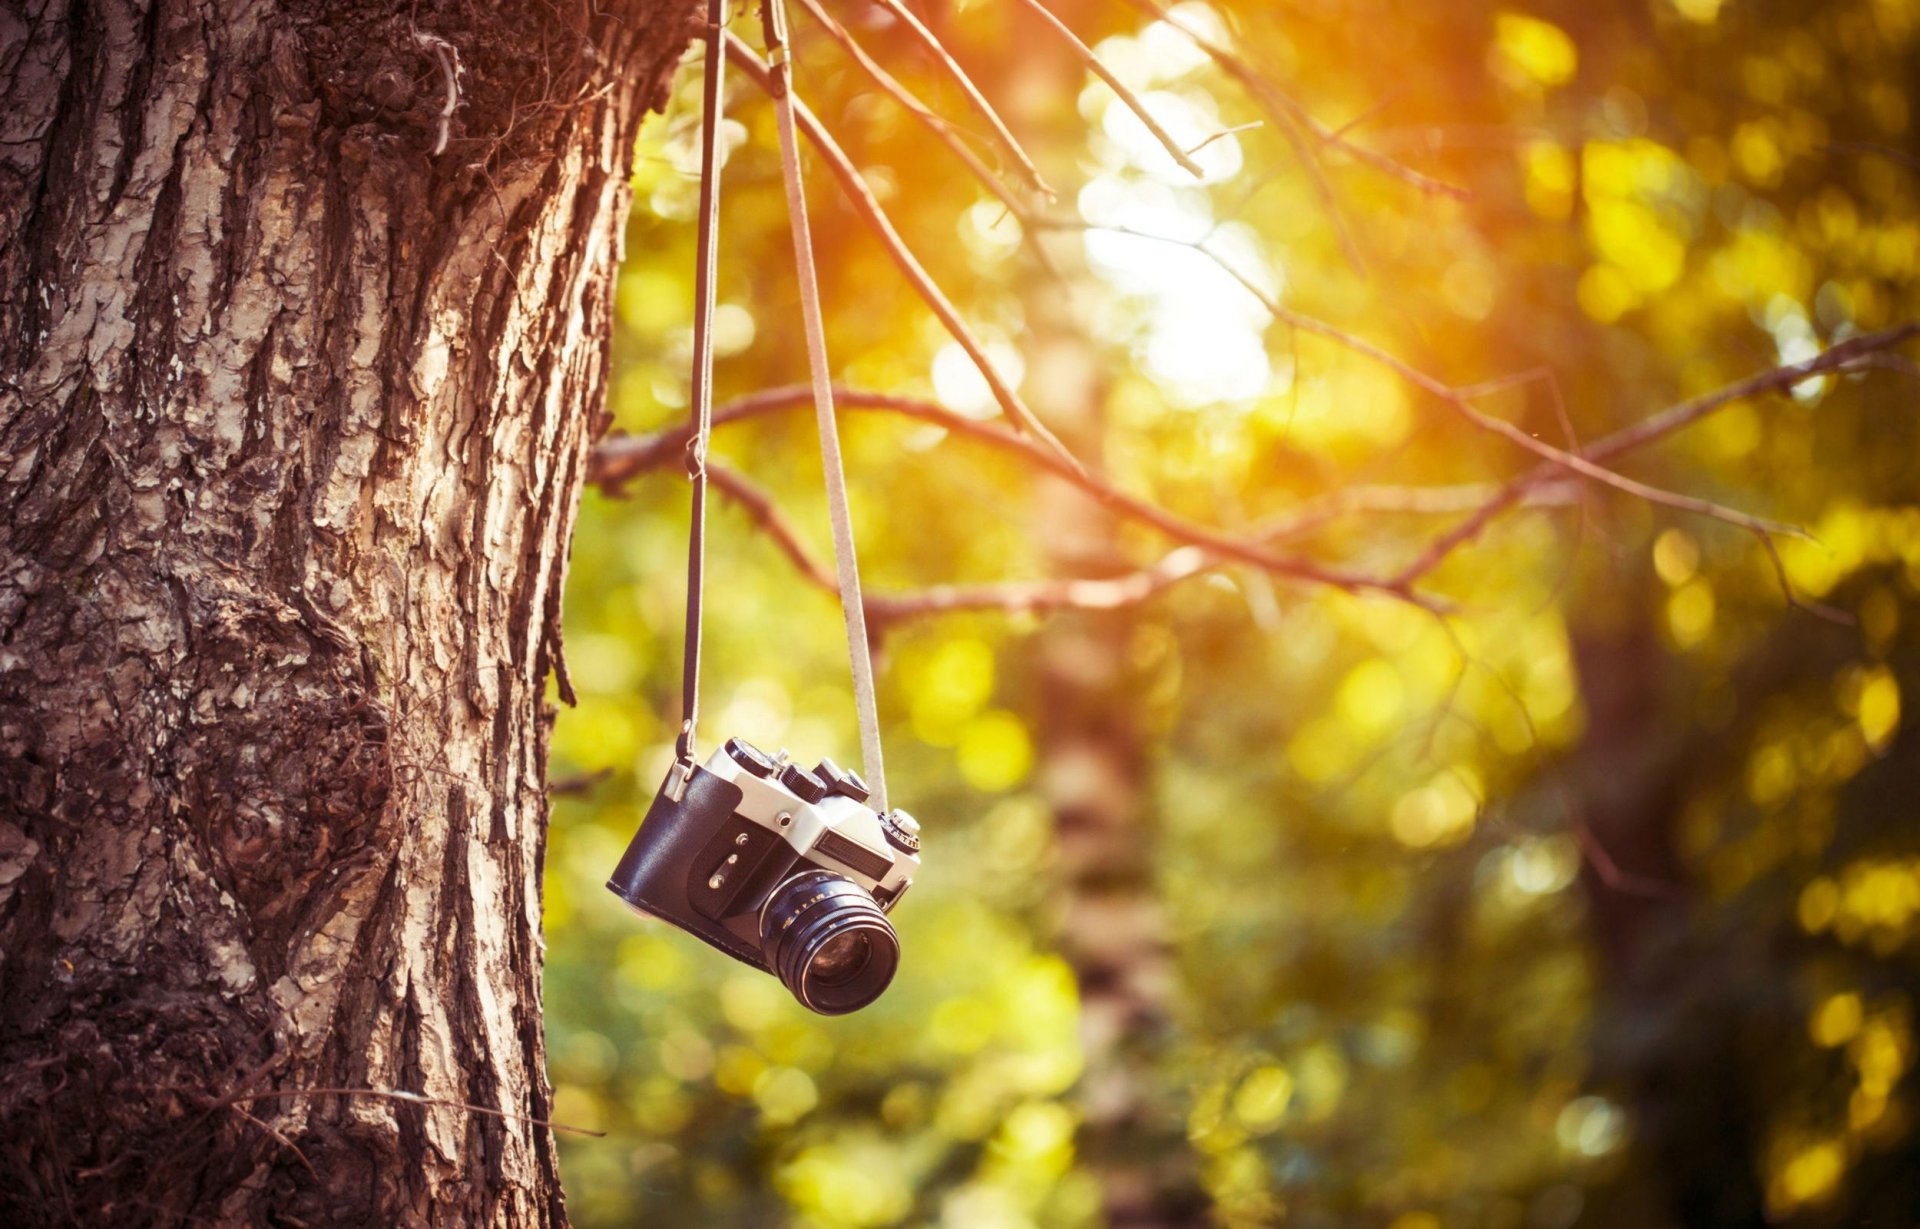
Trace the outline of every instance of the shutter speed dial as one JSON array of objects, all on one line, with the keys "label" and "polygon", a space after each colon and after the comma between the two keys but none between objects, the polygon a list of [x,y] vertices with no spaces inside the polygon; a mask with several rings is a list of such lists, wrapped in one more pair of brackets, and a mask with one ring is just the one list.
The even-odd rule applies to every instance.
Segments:
[{"label": "shutter speed dial", "polygon": [[777,775],[778,769],[775,761],[749,742],[737,737],[730,737],[723,746],[723,751],[744,770],[761,779],[768,779]]}]

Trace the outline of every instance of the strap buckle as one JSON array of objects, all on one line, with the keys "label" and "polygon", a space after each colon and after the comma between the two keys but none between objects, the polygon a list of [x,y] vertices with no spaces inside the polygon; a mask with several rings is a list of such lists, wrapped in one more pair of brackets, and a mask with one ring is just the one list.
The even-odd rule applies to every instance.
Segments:
[{"label": "strap buckle", "polygon": [[676,742],[676,760],[669,772],[665,793],[673,803],[680,803],[684,798],[697,764],[692,744],[694,722],[690,719],[684,722]]}]

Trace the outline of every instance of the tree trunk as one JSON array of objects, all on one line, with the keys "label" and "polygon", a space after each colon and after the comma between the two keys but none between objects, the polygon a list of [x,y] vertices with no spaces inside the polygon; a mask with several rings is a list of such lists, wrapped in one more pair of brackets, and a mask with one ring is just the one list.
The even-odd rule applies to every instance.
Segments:
[{"label": "tree trunk", "polygon": [[1055,814],[1059,868],[1056,902],[1059,950],[1074,971],[1079,994],[1085,1073],[1078,1091],[1080,1164],[1099,1181],[1107,1229],[1183,1229],[1212,1223],[1180,1115],[1159,1073],[1173,1028],[1169,1005],[1178,977],[1154,878],[1153,843],[1148,817],[1146,735],[1125,696],[1127,623],[1122,618],[1063,616],[1040,637],[1037,679],[1046,724],[1041,732],[1044,790]]},{"label": "tree trunk", "polygon": [[1770,919],[1750,913],[1735,927],[1725,911],[1704,907],[1680,849],[1681,820],[1690,796],[1715,777],[1737,772],[1753,719],[1802,682],[1833,677],[1854,649],[1851,636],[1800,618],[1786,622],[1729,677],[1739,718],[1727,730],[1709,730],[1692,717],[1699,678],[1660,645],[1644,581],[1614,577],[1613,590],[1623,605],[1574,629],[1574,655],[1588,717],[1586,734],[1564,770],[1580,802],[1590,842],[1582,872],[1598,976],[1592,1080],[1598,1090],[1622,1097],[1634,1113],[1633,1160],[1621,1188],[1604,1197],[1624,1199],[1642,1221],[1657,1207],[1663,1225],[1763,1226],[1769,1222],[1758,1162],[1777,1075],[1767,1056],[1800,1032],[1804,1021]]},{"label": "tree trunk", "polygon": [[[1079,1163],[1100,1185],[1107,1229],[1179,1229],[1211,1223],[1181,1115],[1159,1073],[1173,1032],[1170,1003],[1179,979],[1157,890],[1149,776],[1149,734],[1134,704],[1127,649],[1134,620],[1112,613],[1062,614],[1036,638],[1032,676],[1043,720],[1038,731],[1042,790],[1054,814],[1059,865],[1053,900],[1059,950],[1074,972],[1079,995],[1084,1074],[1077,1092]],[[1044,310],[1029,323],[1036,363],[1054,389],[1055,423],[1082,456],[1097,456],[1105,391],[1096,357]],[[1113,523],[1079,493],[1056,484],[1045,489],[1038,522],[1045,524],[1054,572],[1079,575],[1119,555]]]},{"label": "tree trunk", "polygon": [[1589,725],[1572,768],[1591,842],[1582,870],[1599,981],[1596,1005],[1595,1075],[1603,1089],[1625,1096],[1635,1115],[1636,1176],[1648,1178],[1649,1205],[1664,1208],[1671,1226],[1764,1226],[1762,1194],[1754,1169],[1758,1113],[1742,1032],[1756,1014],[1748,952],[1699,934],[1698,906],[1677,845],[1679,821],[1689,784],[1712,749],[1689,719],[1685,676],[1662,648],[1649,622],[1635,621],[1621,627],[1576,632],[1575,653]]},{"label": "tree trunk", "polygon": [[558,662],[557,607],[587,445],[603,390],[610,305],[635,127],[695,32],[689,0],[625,6],[322,3],[318,0],[34,0],[0,11],[0,1224],[555,1225],[565,1222],[550,1139],[539,998],[547,672]]}]

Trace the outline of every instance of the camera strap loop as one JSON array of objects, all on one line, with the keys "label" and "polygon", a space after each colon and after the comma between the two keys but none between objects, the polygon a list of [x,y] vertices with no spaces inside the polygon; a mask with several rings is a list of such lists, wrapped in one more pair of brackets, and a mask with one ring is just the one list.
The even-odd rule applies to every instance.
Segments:
[{"label": "camera strap loop", "polygon": [[871,790],[870,805],[885,813],[888,807],[874,680],[836,418],[819,298],[819,288],[805,198],[797,138],[784,0],[763,0],[762,17],[774,100],[810,374],[821,448],[839,591],[846,630],[863,760]]},{"label": "camera strap loop", "polygon": [[724,66],[725,0],[709,0],[705,35],[699,212],[696,251],[696,285],[691,386],[693,433],[688,442],[686,457],[692,491],[689,539],[682,694],[683,718],[676,745],[676,763],[682,791],[694,765],[700,665],[707,484],[705,460],[712,427],[713,317],[719,212],[719,154],[723,100]]}]

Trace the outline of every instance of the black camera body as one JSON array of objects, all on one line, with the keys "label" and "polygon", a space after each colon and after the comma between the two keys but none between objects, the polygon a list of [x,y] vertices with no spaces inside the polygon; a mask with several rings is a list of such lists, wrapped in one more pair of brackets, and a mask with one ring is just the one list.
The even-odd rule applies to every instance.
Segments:
[{"label": "black camera body", "polygon": [[866,805],[868,789],[858,775],[825,760],[809,771],[734,737],[702,765],[675,764],[606,886],[637,911],[673,923],[733,957],[777,976],[802,1004],[821,1014],[844,1014],[869,1004],[885,989],[898,965],[899,945],[887,914],[904,894],[920,864],[918,824],[902,810],[878,812]]}]

